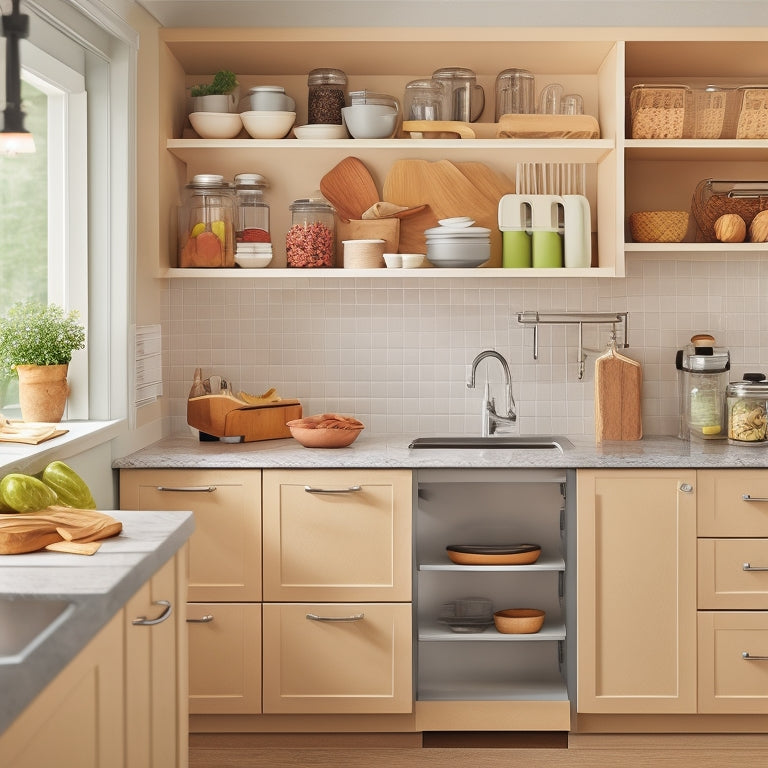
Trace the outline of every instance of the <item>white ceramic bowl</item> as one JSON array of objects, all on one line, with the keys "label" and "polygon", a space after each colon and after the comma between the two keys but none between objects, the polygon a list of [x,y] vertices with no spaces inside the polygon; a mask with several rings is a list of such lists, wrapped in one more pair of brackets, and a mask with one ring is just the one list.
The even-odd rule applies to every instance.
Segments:
[{"label": "white ceramic bowl", "polygon": [[425,254],[407,253],[409,254],[401,254],[403,268],[412,269],[420,267],[423,263],[425,258]]},{"label": "white ceramic bowl", "polygon": [[403,268],[403,259],[401,254],[397,253],[384,253],[383,257],[387,268]]},{"label": "white ceramic bowl", "polygon": [[189,119],[193,129],[203,139],[228,139],[236,137],[244,127],[239,113],[194,112],[189,114]]},{"label": "white ceramic bowl", "polygon": [[272,259],[272,253],[245,253],[239,252],[235,254],[235,263],[242,268],[250,269],[259,268],[263,268],[269,265]]},{"label": "white ceramic bowl", "polygon": [[297,139],[327,140],[330,139],[346,139],[349,135],[344,125],[330,124],[306,124],[308,125],[294,127],[293,132]]},{"label": "white ceramic bowl", "polygon": [[252,138],[259,139],[280,139],[285,137],[291,129],[296,117],[296,112],[268,111],[247,111],[240,114],[245,129]]},{"label": "white ceramic bowl", "polygon": [[427,258],[435,267],[454,268],[476,267],[490,259],[490,244],[488,239],[456,238],[442,238],[436,241],[431,241],[427,238]]},{"label": "white ceramic bowl", "polygon": [[369,104],[358,104],[342,108],[342,114],[348,130],[353,138],[362,139],[378,139],[391,137],[394,133],[397,125],[398,113],[394,108],[385,105]]}]

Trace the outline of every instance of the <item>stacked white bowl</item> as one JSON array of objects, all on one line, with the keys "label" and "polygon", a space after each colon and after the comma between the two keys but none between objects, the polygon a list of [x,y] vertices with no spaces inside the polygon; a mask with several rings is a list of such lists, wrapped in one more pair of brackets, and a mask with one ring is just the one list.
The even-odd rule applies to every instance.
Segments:
[{"label": "stacked white bowl", "polygon": [[472,226],[475,222],[467,216],[440,220],[438,227],[431,228],[425,231],[427,258],[435,267],[456,268],[477,267],[490,259],[490,229]]}]

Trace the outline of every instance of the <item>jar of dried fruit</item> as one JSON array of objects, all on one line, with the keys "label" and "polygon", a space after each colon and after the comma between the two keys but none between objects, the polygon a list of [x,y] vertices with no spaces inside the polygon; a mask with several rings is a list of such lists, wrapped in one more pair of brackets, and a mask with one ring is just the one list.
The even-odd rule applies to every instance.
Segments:
[{"label": "jar of dried fruit", "polygon": [[223,176],[215,174],[197,174],[186,187],[186,197],[178,212],[178,266],[185,268],[221,268],[234,267],[235,213],[232,185],[224,180]]},{"label": "jar of dried fruit", "polygon": [[342,111],[346,104],[347,75],[339,69],[319,68],[311,71],[308,76],[308,124],[343,124]]},{"label": "jar of dried fruit", "polygon": [[335,266],[335,232],[334,209],[318,192],[309,197],[295,200],[289,207],[293,223],[286,236],[286,258],[288,267],[307,268],[326,268]]}]

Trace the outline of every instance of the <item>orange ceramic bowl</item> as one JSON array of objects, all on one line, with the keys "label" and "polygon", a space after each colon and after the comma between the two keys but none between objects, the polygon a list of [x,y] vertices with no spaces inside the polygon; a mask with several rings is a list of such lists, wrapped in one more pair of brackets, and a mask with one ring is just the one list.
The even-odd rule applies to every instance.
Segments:
[{"label": "orange ceramic bowl", "polygon": [[348,446],[354,442],[364,428],[363,424],[354,418],[335,414],[322,414],[286,422],[293,438],[306,447],[315,448],[336,448]]},{"label": "orange ceramic bowl", "polygon": [[494,621],[496,628],[500,633],[511,634],[530,634],[538,632],[544,624],[545,612],[538,609],[522,608],[524,609],[511,609],[501,610],[494,613]]}]

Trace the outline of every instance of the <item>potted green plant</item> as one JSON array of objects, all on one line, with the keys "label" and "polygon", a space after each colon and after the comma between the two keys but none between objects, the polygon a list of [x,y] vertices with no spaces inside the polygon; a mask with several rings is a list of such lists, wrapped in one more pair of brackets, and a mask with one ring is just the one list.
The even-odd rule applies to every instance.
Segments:
[{"label": "potted green plant", "polygon": [[79,321],[79,313],[75,310],[65,313],[60,306],[53,304],[46,305],[35,301],[23,301],[15,303],[0,320],[0,376],[19,376],[19,398],[23,421],[57,422],[61,420],[69,390],[67,379],[68,365],[74,351],[85,347],[85,328]]},{"label": "potted green plant", "polygon": [[238,100],[238,84],[235,73],[224,69],[216,73],[211,83],[192,86],[190,93],[192,97],[193,112],[229,112],[236,111]]}]

